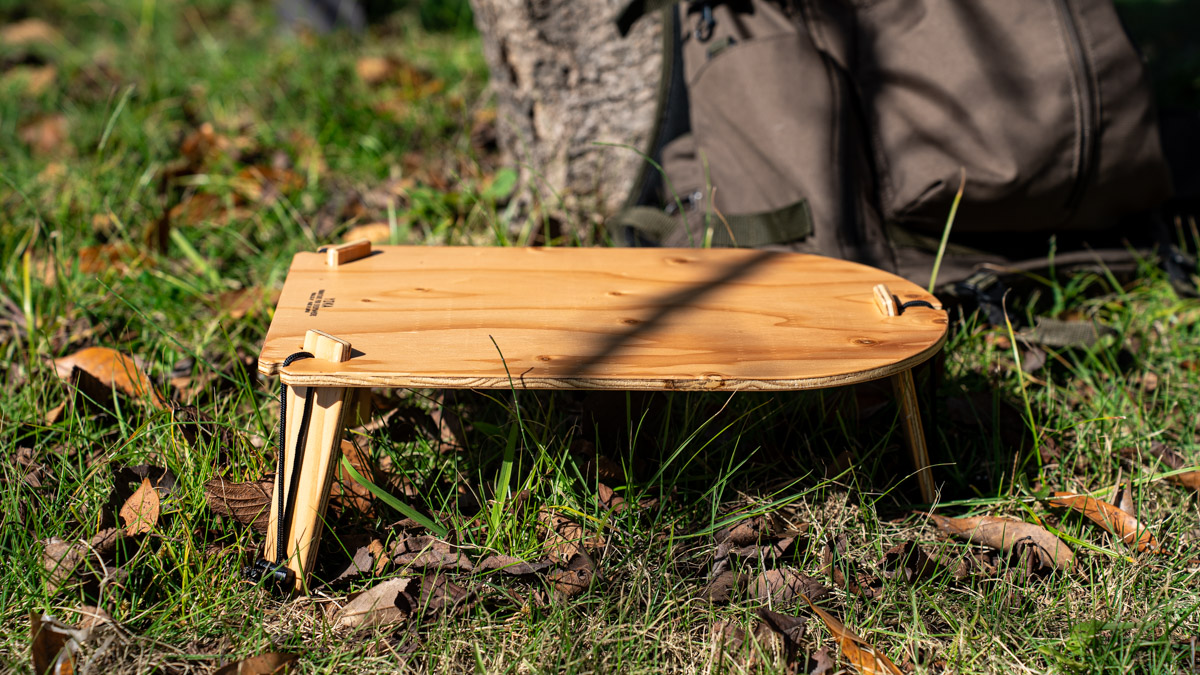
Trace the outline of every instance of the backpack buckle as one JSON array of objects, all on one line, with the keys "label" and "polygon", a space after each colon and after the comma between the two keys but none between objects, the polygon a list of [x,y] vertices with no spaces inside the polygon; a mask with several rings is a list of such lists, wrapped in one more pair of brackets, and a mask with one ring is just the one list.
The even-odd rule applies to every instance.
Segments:
[{"label": "backpack buckle", "polygon": [[694,31],[694,36],[701,42],[707,42],[712,36],[715,24],[712,8],[708,3],[702,4],[701,15]]}]

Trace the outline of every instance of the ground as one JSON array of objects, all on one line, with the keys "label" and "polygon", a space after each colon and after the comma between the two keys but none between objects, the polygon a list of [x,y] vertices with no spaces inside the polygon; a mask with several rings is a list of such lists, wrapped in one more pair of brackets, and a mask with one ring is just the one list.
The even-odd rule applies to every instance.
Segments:
[{"label": "ground", "polygon": [[[523,219],[507,202],[515,174],[496,157],[484,68],[474,36],[426,32],[414,11],[397,13],[364,36],[284,33],[267,3],[165,0],[50,1],[28,17],[8,8],[0,44],[0,373],[0,668],[31,673],[31,615],[89,631],[74,658],[78,672],[203,672],[257,654],[294,653],[298,672],[664,672],[804,672],[855,668],[853,654],[799,592],[907,672],[1179,672],[1195,669],[1200,600],[1196,464],[1200,463],[1200,303],[1178,297],[1152,262],[1127,278],[1096,271],[1036,281],[1015,301],[1015,315],[1093,320],[1112,329],[1090,348],[1034,347],[972,314],[958,314],[943,362],[917,374],[929,406],[939,504],[920,504],[888,388],[872,387],[783,395],[396,392],[375,402],[377,422],[354,430],[355,463],[385,500],[347,478],[333,506],[320,583],[308,599],[287,599],[241,580],[240,568],[261,553],[262,478],[271,475],[278,383],[255,375],[254,359],[292,252],[364,234],[401,244],[546,244],[544,219]],[[1084,493],[1123,505],[1158,543],[1142,551],[1049,500],[1055,490]],[[932,515],[1000,516],[1041,528],[1003,552],[947,534]],[[358,618],[343,608],[367,588],[386,595],[387,610]],[[561,244],[594,244],[594,222],[563,226]],[[1051,532],[1074,556],[1042,548]]]}]

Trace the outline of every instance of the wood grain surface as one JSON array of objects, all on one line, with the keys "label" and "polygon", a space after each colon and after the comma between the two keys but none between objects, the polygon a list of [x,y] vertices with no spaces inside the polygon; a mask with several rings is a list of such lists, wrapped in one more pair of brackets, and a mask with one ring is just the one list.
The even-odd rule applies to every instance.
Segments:
[{"label": "wood grain surface", "polygon": [[[295,574],[296,590],[303,590],[314,564],[334,473],[340,457],[343,409],[347,389],[339,387],[305,387],[289,386],[287,394],[286,464],[284,476],[276,476],[275,490],[287,488],[286,499],[294,503],[292,519],[285,534],[288,554],[287,565]],[[313,355],[314,360],[330,363],[344,362],[352,354],[351,344],[318,331],[310,331],[304,336],[302,348]],[[296,475],[297,461],[294,451],[303,421],[302,402],[308,396],[313,397],[313,407],[306,434],[303,455],[299,459],[299,476]],[[273,507],[270,514],[265,546],[266,558],[275,562],[277,540],[280,526],[277,510]]]},{"label": "wood grain surface", "polygon": [[872,289],[882,283],[902,302],[919,298],[937,305],[935,297],[900,277],[855,263],[802,254],[742,249],[614,249],[462,247],[380,247],[365,258],[330,268],[324,254],[300,253],[295,256],[259,359],[260,372],[272,376],[285,357],[301,348],[306,330],[319,329],[354,344],[350,360],[338,364],[309,359],[291,364],[282,375],[285,383],[302,386],[484,388],[574,389],[787,390],[827,387],[875,379],[908,369],[935,354],[946,338],[946,312],[922,307],[909,308],[893,318],[881,315]]}]

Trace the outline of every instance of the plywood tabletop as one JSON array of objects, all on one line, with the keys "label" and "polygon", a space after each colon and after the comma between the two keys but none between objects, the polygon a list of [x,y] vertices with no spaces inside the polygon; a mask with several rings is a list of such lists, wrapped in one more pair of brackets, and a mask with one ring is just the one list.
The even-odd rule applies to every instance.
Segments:
[{"label": "plywood tabletop", "polygon": [[911,367],[935,354],[946,338],[946,312],[913,306],[898,316],[885,317],[875,303],[873,286],[883,283],[903,302],[917,299],[938,302],[921,288],[894,275],[862,265],[812,255],[741,249],[643,249],[452,247],[380,247],[367,257],[332,268],[321,253],[296,254],[259,358],[260,372],[275,375],[284,359],[301,348],[306,330],[317,329],[352,343],[351,359],[339,364],[309,358],[289,365],[281,375],[288,384],[307,386],[477,388],[580,389],[787,390],[827,387],[879,378]]}]

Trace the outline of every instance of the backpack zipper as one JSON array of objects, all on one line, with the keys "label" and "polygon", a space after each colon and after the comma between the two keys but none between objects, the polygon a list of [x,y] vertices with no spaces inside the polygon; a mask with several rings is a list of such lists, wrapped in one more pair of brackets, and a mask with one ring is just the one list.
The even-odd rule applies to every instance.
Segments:
[{"label": "backpack zipper", "polygon": [[1079,152],[1074,183],[1065,206],[1070,220],[1082,201],[1094,169],[1096,154],[1095,146],[1099,113],[1099,105],[1098,94],[1093,83],[1092,64],[1088,58],[1078,26],[1070,6],[1070,0],[1057,0],[1056,4],[1062,17],[1063,28],[1072,53],[1072,62],[1075,69],[1076,87],[1080,100],[1080,113],[1078,131]]}]

